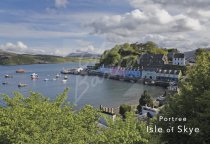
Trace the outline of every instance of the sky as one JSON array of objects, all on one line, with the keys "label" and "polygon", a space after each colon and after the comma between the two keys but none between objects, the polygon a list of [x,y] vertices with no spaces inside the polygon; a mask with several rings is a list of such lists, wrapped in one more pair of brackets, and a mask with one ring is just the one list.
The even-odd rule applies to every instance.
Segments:
[{"label": "sky", "polygon": [[197,48],[210,47],[210,0],[35,0],[0,0],[0,49],[7,51],[19,53],[42,54],[47,54],[64,56],[74,52],[82,52],[86,51],[94,53],[102,53],[104,50],[112,48],[116,44],[142,42],[152,41],[156,43],[161,47],[166,48],[178,48],[181,52],[193,50]]}]

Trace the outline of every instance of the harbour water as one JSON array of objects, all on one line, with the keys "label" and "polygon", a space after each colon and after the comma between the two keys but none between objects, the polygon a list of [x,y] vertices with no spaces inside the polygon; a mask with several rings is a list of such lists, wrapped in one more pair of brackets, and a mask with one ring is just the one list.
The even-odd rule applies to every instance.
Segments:
[{"label": "harbour water", "polygon": [[[68,101],[69,101],[77,105],[77,108],[80,108],[85,105],[88,104],[98,107],[101,104],[105,106],[117,108],[122,104],[137,104],[140,97],[144,90],[148,90],[149,94],[154,98],[159,96],[164,93],[164,89],[160,87],[150,86],[144,85],[139,83],[135,83],[123,82],[109,79],[105,79],[93,76],[68,75],[68,80],[65,82],[61,81],[64,79],[64,75],[60,75],[59,79],[52,79],[64,68],[73,68],[82,66],[83,67],[90,64],[83,63],[79,63],[71,62],[73,63],[53,64],[41,64],[29,65],[7,66],[0,66],[0,94],[8,94],[9,96],[13,96],[13,92],[16,91],[20,92],[26,96],[28,96],[29,92],[31,91],[40,93],[52,99],[53,99],[59,94],[66,88],[70,88],[68,95]],[[31,80],[30,75],[33,73],[38,73],[39,79],[35,80]],[[26,73],[20,74],[15,71],[20,68],[26,70]],[[25,87],[18,88],[20,82],[28,85]],[[14,78],[5,78],[4,76],[5,74],[12,75]],[[8,83],[5,85],[1,84],[6,81]],[[43,81],[48,78],[50,80]]]}]

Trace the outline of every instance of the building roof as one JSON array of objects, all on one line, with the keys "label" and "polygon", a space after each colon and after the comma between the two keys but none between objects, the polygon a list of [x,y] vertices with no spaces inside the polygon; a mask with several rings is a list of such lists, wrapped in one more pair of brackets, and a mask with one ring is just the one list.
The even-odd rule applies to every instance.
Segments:
[{"label": "building roof", "polygon": [[150,67],[146,67],[141,70],[143,71],[155,71],[153,72],[157,71],[157,68]]},{"label": "building roof", "polygon": [[180,72],[180,70],[176,70],[166,69],[159,69],[155,72],[157,73],[170,74],[179,74]]},{"label": "building roof", "polygon": [[174,53],[174,58],[184,58],[186,56],[182,53],[176,53],[175,55]]},{"label": "building roof", "polygon": [[162,59],[164,55],[165,54],[143,54],[142,56],[141,54],[141,59],[154,59],[152,58],[158,59]]}]

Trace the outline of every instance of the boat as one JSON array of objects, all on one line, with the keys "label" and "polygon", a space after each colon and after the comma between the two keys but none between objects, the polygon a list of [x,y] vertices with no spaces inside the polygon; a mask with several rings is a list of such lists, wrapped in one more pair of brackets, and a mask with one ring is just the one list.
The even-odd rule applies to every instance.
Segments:
[{"label": "boat", "polygon": [[56,74],[56,78],[59,78],[61,76],[58,74]]},{"label": "boat", "polygon": [[55,81],[58,79],[54,78],[51,80]]},{"label": "boat", "polygon": [[84,76],[88,74],[87,70],[82,70],[80,73],[81,76]]},{"label": "boat", "polygon": [[137,81],[137,80],[133,78],[131,79],[130,80],[131,83],[136,83]]},{"label": "boat", "polygon": [[67,82],[67,79],[63,79],[62,82],[65,83]]},{"label": "boat", "polygon": [[18,87],[26,87],[28,85],[26,84],[20,83],[19,82]]},{"label": "boat", "polygon": [[63,74],[74,74],[74,70],[72,69],[64,69],[60,72]]},{"label": "boat", "polygon": [[82,70],[83,72],[83,68],[79,67],[79,68],[65,69],[64,69],[60,72],[63,74],[79,74]]},{"label": "boat", "polygon": [[31,79],[38,79],[38,74],[34,73],[31,74]]},{"label": "boat", "polygon": [[67,80],[68,78],[68,76],[64,76],[64,80]]},{"label": "boat", "polygon": [[20,69],[16,70],[16,73],[23,73],[27,72],[23,69]]},{"label": "boat", "polygon": [[9,83],[7,82],[2,82],[3,85],[7,85]]},{"label": "boat", "polygon": [[47,78],[45,78],[44,81],[49,81],[49,79]]},{"label": "boat", "polygon": [[11,75],[6,74],[5,77],[6,78],[13,78],[13,76]]},{"label": "boat", "polygon": [[119,81],[124,81],[126,79],[123,77],[119,77]]},{"label": "boat", "polygon": [[149,85],[154,86],[156,84],[154,80],[145,80],[144,83],[145,85]]}]

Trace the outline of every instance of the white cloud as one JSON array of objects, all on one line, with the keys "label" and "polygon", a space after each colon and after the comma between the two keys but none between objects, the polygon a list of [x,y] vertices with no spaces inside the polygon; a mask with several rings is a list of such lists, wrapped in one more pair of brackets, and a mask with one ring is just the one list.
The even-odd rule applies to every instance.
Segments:
[{"label": "white cloud", "polygon": [[82,47],[76,51],[85,52],[94,52],[96,50],[94,46],[90,44],[91,45],[88,45],[84,47]]},{"label": "white cloud", "polygon": [[4,50],[5,51],[16,52],[21,53],[28,49],[28,46],[22,42],[20,41],[19,40],[16,44],[10,43],[12,42],[7,42],[6,44],[0,45],[0,49]]},{"label": "white cloud", "polygon": [[60,7],[66,7],[69,3],[69,1],[67,0],[55,0],[55,6],[59,8]]},{"label": "white cloud", "polygon": [[[69,4],[70,0],[53,0],[55,7],[46,11],[46,13],[33,12],[29,14],[25,14],[25,11],[12,11],[6,11],[0,10],[0,13],[9,13],[14,16],[21,18],[20,22],[15,23],[5,22],[0,22],[0,37],[4,39],[22,39],[20,40],[28,39],[32,40],[45,39],[50,41],[50,44],[46,44],[46,48],[41,44],[40,48],[32,47],[41,53],[41,49],[45,49],[45,53],[60,55],[64,55],[77,50],[101,51],[112,47],[113,45],[126,42],[143,42],[152,40],[160,45],[160,46],[165,47],[192,48],[206,46],[208,46],[210,34],[210,10],[210,0],[126,0],[133,8],[132,10],[122,13],[117,11],[114,15],[112,12],[104,11],[103,12],[97,9],[98,12],[94,11],[90,12],[79,12],[71,13],[67,10],[64,12],[58,8],[65,8]],[[76,44],[70,43],[76,39],[89,39],[89,36],[92,42],[79,41]],[[7,47],[17,47],[18,43],[8,43]],[[26,49],[33,49],[26,45]],[[67,38],[69,42],[64,42]],[[60,49],[56,48],[60,45]],[[121,7],[117,7],[118,10]],[[95,41],[95,35],[97,38]],[[51,47],[54,50],[50,50]]]},{"label": "white cloud", "polygon": [[132,36],[133,37],[149,33],[158,33],[156,32],[162,33],[170,31],[176,32],[180,32],[180,31],[184,32],[189,31],[198,31],[202,29],[203,27],[200,22],[199,20],[192,18],[188,16],[179,14],[180,15],[172,15],[163,9],[154,9],[149,12],[147,11],[141,11],[137,9],[123,15],[120,15],[106,16],[100,19],[98,19],[90,23],[89,26],[93,28],[95,34],[101,34],[117,36],[122,37],[128,37]]},{"label": "white cloud", "polygon": [[33,48],[29,47],[24,43],[20,41],[15,42],[17,43],[8,42],[4,44],[0,45],[0,49],[4,51],[9,52],[20,54],[46,54],[46,51],[42,49]]},{"label": "white cloud", "polygon": [[[118,15],[111,15],[96,19],[89,23],[89,27],[93,29],[92,33],[96,35],[104,36],[106,40],[112,43],[135,42],[144,42],[152,40],[157,43],[162,47],[178,47],[181,51],[189,49],[194,49],[200,47],[205,47],[210,45],[208,38],[210,35],[209,33],[210,29],[209,25],[210,23],[210,12],[208,9],[209,5],[205,6],[208,2],[210,5],[210,1],[204,0],[203,1],[187,0],[180,1],[174,0],[129,0],[130,5],[135,9],[124,14]],[[198,6],[194,5],[195,2]]]},{"label": "white cloud", "polygon": [[210,18],[210,10],[201,10],[197,11],[199,15],[203,17]]}]

